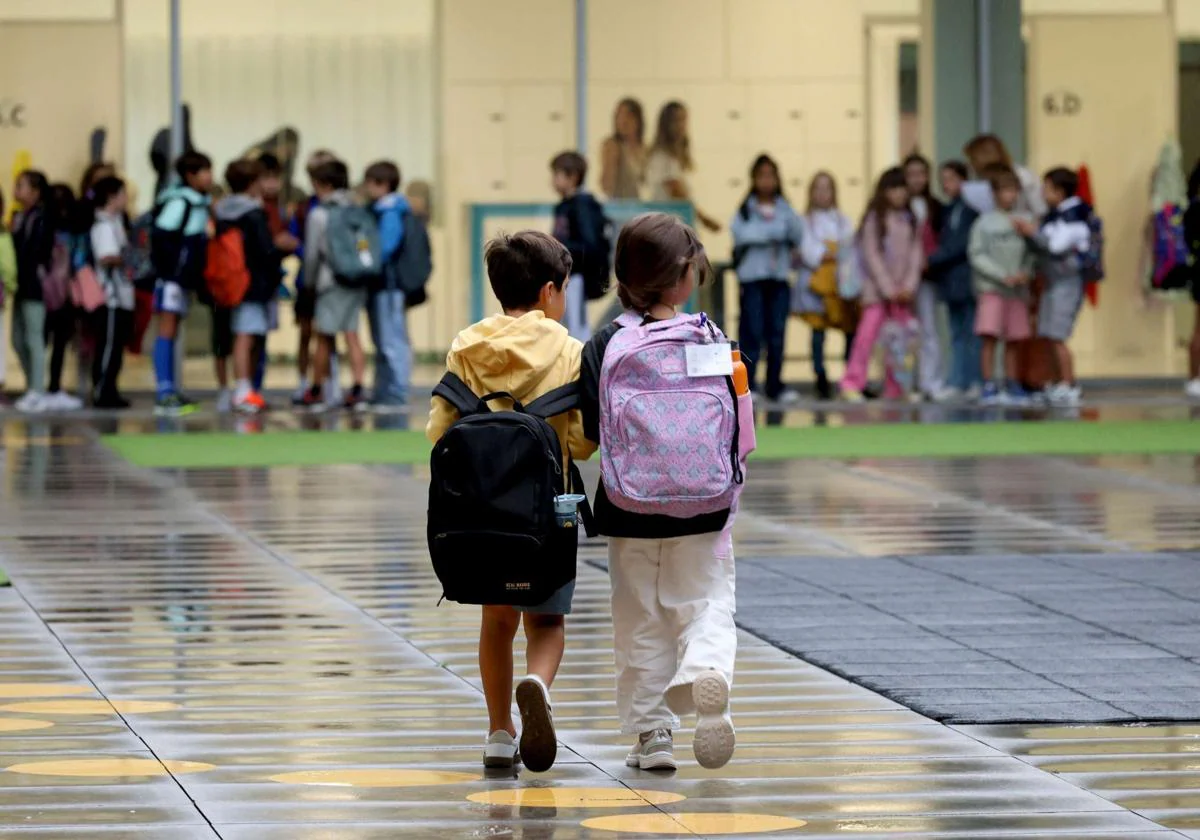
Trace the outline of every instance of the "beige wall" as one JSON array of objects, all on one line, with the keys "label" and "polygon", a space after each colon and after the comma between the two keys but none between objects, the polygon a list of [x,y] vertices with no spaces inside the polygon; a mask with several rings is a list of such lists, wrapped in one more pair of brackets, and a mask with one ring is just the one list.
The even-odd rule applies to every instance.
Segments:
[{"label": "beige wall", "polygon": [[[1098,212],[1106,223],[1107,278],[1101,289],[1101,306],[1085,309],[1072,344],[1082,375],[1160,375],[1182,373],[1183,357],[1173,346],[1169,309],[1142,306],[1140,267],[1144,226],[1149,213],[1149,182],[1161,145],[1175,136],[1177,109],[1175,43],[1172,22],[1164,12],[1151,15],[1044,16],[1032,21],[1029,48],[1029,144],[1032,167],[1038,172],[1056,164],[1089,165]],[[1043,97],[1066,91],[1078,96],[1083,105],[1075,116],[1048,116],[1041,107]]]},{"label": "beige wall", "polygon": [[[51,180],[63,180],[76,185],[87,163],[91,130],[102,126],[108,130],[107,157],[120,158],[122,147],[122,99],[121,44],[119,24],[114,20],[103,22],[0,22],[0,98],[6,103],[21,103],[24,107],[24,126],[11,126],[6,113],[0,126],[0,178],[6,195],[10,196],[12,163],[18,152],[30,151],[33,166],[45,170]],[[86,56],[86,65],[80,66],[80,56]]]}]

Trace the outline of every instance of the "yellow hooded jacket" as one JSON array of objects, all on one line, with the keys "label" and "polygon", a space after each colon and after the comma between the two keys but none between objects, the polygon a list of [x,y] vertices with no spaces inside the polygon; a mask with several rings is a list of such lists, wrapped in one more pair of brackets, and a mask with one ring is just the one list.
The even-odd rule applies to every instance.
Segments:
[{"label": "yellow hooded jacket", "polygon": [[[465,329],[456,336],[447,357],[446,368],[457,375],[478,395],[502,391],[507,392],[526,405],[549,391],[579,379],[583,344],[569,335],[565,327],[537,310],[516,317],[501,314],[489,317]],[[584,437],[581,411],[574,411],[548,420],[558,435],[564,453],[577,460],[586,460],[597,447]],[[444,400],[434,396],[426,431],[428,439],[435,444],[458,418],[458,412]],[[496,411],[511,407],[494,400],[490,405]]]}]

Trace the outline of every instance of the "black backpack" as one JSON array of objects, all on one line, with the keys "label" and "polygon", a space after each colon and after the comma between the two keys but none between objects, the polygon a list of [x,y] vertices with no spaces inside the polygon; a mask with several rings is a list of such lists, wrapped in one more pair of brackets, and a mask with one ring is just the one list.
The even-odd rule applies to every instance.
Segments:
[{"label": "black backpack", "polygon": [[574,205],[576,217],[575,222],[581,228],[589,228],[585,241],[595,242],[595,247],[586,249],[579,264],[572,269],[583,277],[586,300],[598,300],[608,292],[612,270],[612,260],[614,233],[614,225],[604,212],[602,204],[588,193],[578,197]]},{"label": "black backpack", "polygon": [[[458,376],[447,372],[432,394],[448,401],[461,415],[433,448],[427,529],[430,555],[446,599],[466,604],[535,606],[548,600],[556,591],[576,578],[577,527],[560,527],[554,511],[554,497],[567,492],[583,493],[583,482],[575,465],[570,462],[564,476],[562,447],[547,419],[579,407],[578,382],[552,390],[525,407],[505,391],[477,397]],[[511,410],[491,411],[487,402],[497,399],[512,400]],[[580,506],[585,529],[592,534],[591,512],[585,500]]]},{"label": "black backpack", "polygon": [[405,229],[403,243],[391,266],[396,276],[396,287],[404,292],[406,309],[417,307],[427,300],[426,286],[433,270],[431,247],[427,229],[423,220],[411,212],[406,212],[404,218]]}]

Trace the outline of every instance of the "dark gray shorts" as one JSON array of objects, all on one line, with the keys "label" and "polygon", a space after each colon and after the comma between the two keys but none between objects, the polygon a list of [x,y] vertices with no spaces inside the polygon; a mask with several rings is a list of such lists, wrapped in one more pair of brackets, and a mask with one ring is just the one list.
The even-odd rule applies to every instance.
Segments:
[{"label": "dark gray shorts", "polygon": [[1038,317],[1038,337],[1065,343],[1073,332],[1084,297],[1084,284],[1081,276],[1057,279],[1050,282],[1043,293],[1039,304]]}]

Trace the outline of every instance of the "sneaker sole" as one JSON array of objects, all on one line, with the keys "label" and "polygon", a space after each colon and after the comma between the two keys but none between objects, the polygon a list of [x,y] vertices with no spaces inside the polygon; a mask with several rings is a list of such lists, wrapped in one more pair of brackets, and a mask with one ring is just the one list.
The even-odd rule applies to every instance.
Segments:
[{"label": "sneaker sole", "polygon": [[485,769],[510,769],[516,767],[520,760],[516,756],[508,757],[510,756],[489,755],[485,753],[483,760],[483,765]]},{"label": "sneaker sole", "polygon": [[713,671],[700,676],[693,684],[693,697],[699,718],[693,740],[693,750],[697,762],[705,769],[717,769],[726,765],[733,756],[736,743],[734,727],[728,716],[729,704],[729,685],[719,673]]},{"label": "sneaker sole", "polygon": [[516,688],[516,701],[522,721],[522,729],[519,750],[526,768],[534,772],[544,772],[553,767],[557,752],[557,740],[547,694],[539,683],[532,680],[523,680]]},{"label": "sneaker sole", "polygon": [[636,766],[643,771],[669,771],[673,772],[677,770],[677,762],[672,754],[662,753],[645,756],[639,756],[638,761]]}]

